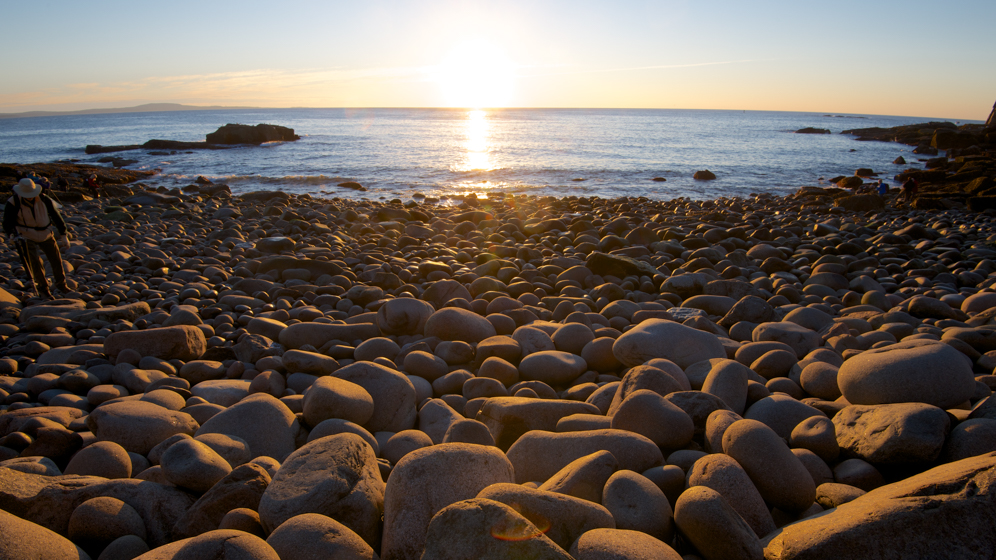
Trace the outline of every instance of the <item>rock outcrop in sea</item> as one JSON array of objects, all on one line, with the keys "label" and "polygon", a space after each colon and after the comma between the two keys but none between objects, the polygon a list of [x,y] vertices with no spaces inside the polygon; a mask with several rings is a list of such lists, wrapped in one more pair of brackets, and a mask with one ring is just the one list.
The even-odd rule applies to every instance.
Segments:
[{"label": "rock outcrop in sea", "polygon": [[278,125],[262,124],[254,125],[226,124],[214,132],[207,134],[205,142],[193,142],[153,139],[139,145],[119,145],[113,146],[87,145],[85,149],[86,154],[108,153],[141,149],[164,150],[219,149],[225,149],[238,145],[258,145],[266,142],[283,141],[294,141],[301,138],[292,129]]}]

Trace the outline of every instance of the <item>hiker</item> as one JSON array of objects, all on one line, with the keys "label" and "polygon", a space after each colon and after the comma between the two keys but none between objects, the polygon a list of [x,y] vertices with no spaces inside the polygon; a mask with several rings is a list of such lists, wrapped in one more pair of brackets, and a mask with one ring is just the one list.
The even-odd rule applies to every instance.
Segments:
[{"label": "hiker", "polygon": [[16,249],[38,295],[46,299],[52,298],[43,263],[39,254],[39,248],[46,255],[55,278],[56,288],[63,293],[71,291],[68,285],[59,246],[67,248],[69,244],[66,225],[54,201],[48,196],[42,193],[42,186],[25,177],[13,187],[13,194],[4,206],[2,226],[8,240]]},{"label": "hiker", "polygon": [[912,202],[917,193],[918,187],[917,180],[910,176],[903,184],[901,188],[902,192],[901,199],[908,202]]},{"label": "hiker", "polygon": [[39,185],[44,189],[51,189],[51,185],[50,181],[46,178],[39,175],[35,171],[31,171],[27,173],[26,178],[31,179],[35,184]]},{"label": "hiker", "polygon": [[877,194],[881,196],[886,196],[889,191],[889,186],[880,178],[877,185]]},{"label": "hiker", "polygon": [[100,196],[100,186],[97,181],[97,177],[95,174],[91,174],[87,179],[85,185],[90,191],[93,197],[98,199]]}]

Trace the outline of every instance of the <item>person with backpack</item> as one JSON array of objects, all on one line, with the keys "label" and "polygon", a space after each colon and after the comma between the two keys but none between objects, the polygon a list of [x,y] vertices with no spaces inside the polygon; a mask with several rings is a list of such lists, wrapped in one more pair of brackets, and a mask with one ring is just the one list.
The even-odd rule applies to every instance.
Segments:
[{"label": "person with backpack", "polygon": [[92,174],[86,179],[85,185],[90,191],[94,198],[100,198],[100,189],[101,187],[97,180],[96,174]]},{"label": "person with backpack", "polygon": [[50,197],[42,193],[42,186],[25,177],[13,187],[13,195],[7,201],[4,207],[2,226],[9,242],[14,245],[38,295],[46,299],[53,298],[38,249],[45,254],[51,266],[57,289],[62,292],[70,292],[59,246],[67,248],[69,244],[66,224],[57,206]]}]

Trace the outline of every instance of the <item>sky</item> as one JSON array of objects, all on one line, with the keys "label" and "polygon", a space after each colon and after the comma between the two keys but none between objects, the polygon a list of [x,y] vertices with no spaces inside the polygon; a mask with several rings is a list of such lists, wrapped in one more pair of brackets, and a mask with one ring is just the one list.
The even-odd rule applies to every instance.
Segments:
[{"label": "sky", "polygon": [[0,113],[121,107],[150,103],[268,107],[548,107],[766,110],[910,116],[984,121],[996,100],[996,0],[919,1],[719,1],[455,0],[243,1],[212,0],[159,2],[95,0],[0,0],[0,20],[7,22],[0,40]]}]

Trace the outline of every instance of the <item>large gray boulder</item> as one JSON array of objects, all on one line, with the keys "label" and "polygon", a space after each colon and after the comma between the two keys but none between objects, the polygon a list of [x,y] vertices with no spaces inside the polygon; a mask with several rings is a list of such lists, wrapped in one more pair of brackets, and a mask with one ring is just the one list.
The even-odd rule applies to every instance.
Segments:
[{"label": "large gray boulder", "polygon": [[385,486],[372,448],[359,436],[351,433],[343,433],[314,440],[297,450],[285,460],[260,499],[259,508],[260,521],[267,532],[272,532],[286,520],[305,513],[318,513],[335,519],[353,531],[371,546],[376,547],[380,541],[380,521],[383,510]]},{"label": "large gray boulder", "polygon": [[663,319],[650,319],[640,323],[615,340],[613,347],[613,353],[620,362],[629,367],[641,365],[654,358],[663,358],[673,362],[683,369],[694,363],[714,358],[726,358],[725,348],[715,335]]},{"label": "large gray boulder", "polygon": [[920,403],[899,403],[895,404],[870,406],[864,405],[851,405],[838,412],[833,418],[838,445],[846,456],[859,458],[874,464],[893,464],[926,463],[934,460],[941,454],[951,423],[947,412],[937,407]]},{"label": "large gray boulder", "polygon": [[281,461],[295,450],[295,439],[300,428],[293,413],[283,402],[265,393],[256,393],[210,418],[196,432],[197,436],[214,433],[223,434],[240,438],[248,444],[252,458],[267,456]]},{"label": "large gray boulder", "polygon": [[173,435],[182,434],[192,435],[199,427],[196,421],[188,414],[178,411],[172,411],[152,403],[143,401],[121,401],[100,406],[87,417],[86,425],[99,441],[111,441],[120,445],[127,451],[144,455],[161,442]]},{"label": "large gray boulder", "polygon": [[493,484],[514,482],[513,467],[501,451],[494,447],[460,443],[445,443],[412,451],[396,464],[388,480],[384,505],[384,535],[381,555],[384,560],[418,560],[429,543],[426,534],[431,520],[442,509],[457,502],[474,498],[482,490]]},{"label": "large gray boulder", "polygon": [[395,370],[373,362],[359,361],[348,365],[334,372],[333,376],[350,382],[363,388],[373,398],[373,414],[364,425],[371,433],[382,431],[399,432],[414,427],[417,415],[415,386],[405,375]]},{"label": "large gray boulder", "polygon": [[542,530],[511,506],[488,499],[469,499],[453,503],[440,510],[431,520],[426,529],[424,553],[420,551],[410,556],[400,556],[387,549],[381,558],[388,560],[399,558],[421,558],[425,560],[496,560],[517,559],[572,560],[571,556],[544,534]]},{"label": "large gray boulder", "polygon": [[65,559],[90,560],[90,556],[68,539],[57,533],[36,524],[0,510],[0,558],[7,560],[60,560]]},{"label": "large gray boulder", "polygon": [[110,334],[103,342],[104,353],[113,358],[121,351],[125,349],[131,349],[137,351],[142,357],[149,356],[165,359],[177,359],[185,361],[198,359],[207,350],[207,343],[203,331],[195,326],[184,325],[142,330],[124,330]]},{"label": "large gray boulder", "polygon": [[626,431],[613,429],[601,429],[581,432],[571,432],[557,433],[537,430],[531,431],[522,436],[507,450],[507,457],[514,467],[515,482],[544,482],[573,461],[600,451],[608,451],[618,460],[618,468],[641,472],[665,462],[660,448],[645,436]]},{"label": "large gray boulder", "polygon": [[996,467],[996,452],[940,466],[902,481],[881,487],[838,507],[773,532],[762,541],[767,560],[838,560],[842,558],[914,558],[955,559],[996,557]]},{"label": "large gray boulder", "polygon": [[850,403],[868,405],[910,402],[920,402],[947,409],[968,401],[976,389],[971,360],[950,345],[927,340],[913,340],[863,352],[846,361],[838,370],[837,381],[844,398]]},{"label": "large gray boulder", "polygon": [[120,500],[134,509],[144,521],[147,532],[147,541],[150,546],[162,546],[170,541],[173,528],[196,500],[194,495],[174,487],[136,479],[108,480],[100,477],[80,476],[52,476],[26,473],[7,468],[0,468],[0,509],[62,535],[68,534],[70,518],[75,509],[84,502],[97,497],[108,497]]}]

